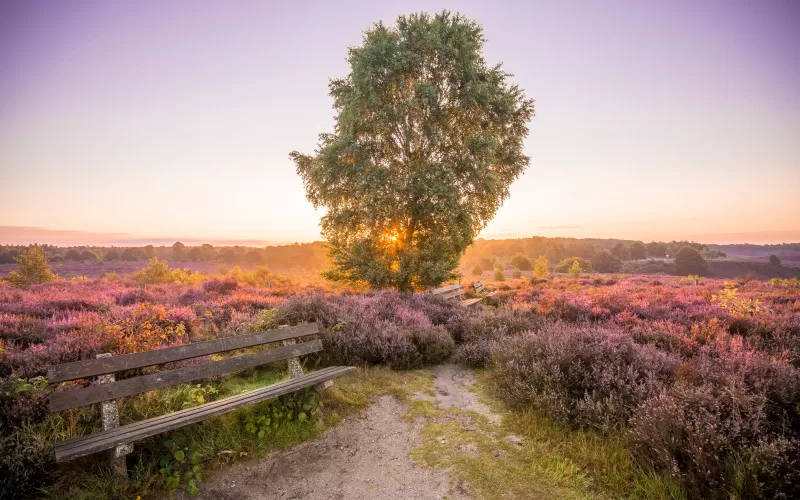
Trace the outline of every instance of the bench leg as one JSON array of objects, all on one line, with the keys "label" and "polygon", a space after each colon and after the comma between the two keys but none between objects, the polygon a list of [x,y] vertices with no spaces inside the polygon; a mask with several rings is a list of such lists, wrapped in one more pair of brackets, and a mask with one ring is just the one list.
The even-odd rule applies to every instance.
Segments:
[{"label": "bench leg", "polygon": [[[291,379],[302,377],[304,375],[303,370],[298,357],[294,357],[287,360],[288,368]],[[289,339],[282,342],[284,346],[297,344],[295,339]]]},{"label": "bench leg", "polygon": [[[108,457],[112,462],[112,469],[117,476],[127,478],[127,470],[125,460],[125,456],[133,451],[133,444],[122,444],[108,451]],[[115,400],[105,401],[101,403],[101,419],[104,430],[119,427],[119,416],[117,404]],[[115,381],[115,376],[112,374],[97,376],[96,384],[112,383]],[[96,354],[96,358],[110,357],[111,353]]]}]

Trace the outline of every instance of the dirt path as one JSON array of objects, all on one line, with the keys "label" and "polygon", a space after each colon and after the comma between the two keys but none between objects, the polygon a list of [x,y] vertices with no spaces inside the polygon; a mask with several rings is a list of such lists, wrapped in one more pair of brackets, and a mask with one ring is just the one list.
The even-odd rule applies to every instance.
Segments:
[{"label": "dirt path", "polygon": [[485,405],[479,401],[477,395],[469,390],[475,383],[474,372],[457,364],[445,364],[435,368],[434,372],[436,376],[434,387],[436,394],[435,398],[422,394],[417,394],[417,398],[438,401],[439,405],[444,408],[453,407],[468,411],[473,411],[486,416],[489,422],[496,425],[500,423],[500,416],[494,413]]},{"label": "dirt path", "polygon": [[[390,396],[379,397],[361,416],[348,418],[326,433],[323,437],[271,455],[264,459],[239,462],[212,473],[202,486],[201,498],[217,498],[226,500],[257,499],[469,499],[453,481],[446,471],[429,469],[418,465],[410,459],[410,452],[420,441],[419,432],[422,424],[405,421],[406,406]],[[436,379],[434,386],[436,397],[417,395],[421,398],[438,401],[442,407],[455,407],[482,413],[492,422],[499,422],[499,417],[488,410],[468,388],[475,382],[472,372],[456,365],[441,365],[435,369]]]}]

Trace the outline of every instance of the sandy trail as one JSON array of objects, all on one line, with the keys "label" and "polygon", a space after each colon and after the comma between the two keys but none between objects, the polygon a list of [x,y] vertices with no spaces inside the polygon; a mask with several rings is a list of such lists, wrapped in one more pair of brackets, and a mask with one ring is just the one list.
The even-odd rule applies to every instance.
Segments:
[{"label": "sandy trail", "polygon": [[[362,415],[348,418],[327,432],[322,438],[304,443],[287,450],[276,452],[263,459],[238,462],[211,473],[201,486],[201,498],[217,498],[225,500],[262,499],[434,499],[465,499],[469,498],[452,480],[447,471],[426,469],[410,460],[410,452],[420,441],[421,422],[409,422],[403,419],[407,407],[389,395],[377,399]],[[457,365],[449,364],[436,367],[435,398],[423,394],[417,397],[438,401],[442,407],[455,407],[484,414],[492,422],[499,422],[499,417],[478,401],[476,395],[468,390],[475,380],[472,372]]]}]

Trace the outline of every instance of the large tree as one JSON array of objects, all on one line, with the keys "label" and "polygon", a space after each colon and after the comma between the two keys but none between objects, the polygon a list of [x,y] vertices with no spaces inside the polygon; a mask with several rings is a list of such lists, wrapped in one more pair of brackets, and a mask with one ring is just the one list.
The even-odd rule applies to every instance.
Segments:
[{"label": "large tree", "polygon": [[399,17],[394,27],[378,23],[364,33],[363,44],[349,50],[350,73],[344,78],[331,80],[329,88],[337,114],[334,133],[322,134],[315,155],[291,154],[313,206],[328,209],[321,221],[322,234],[329,243],[334,267],[328,276],[351,282],[365,281],[375,288],[392,287],[404,290],[434,286],[457,275],[456,268],[462,254],[491,219],[508,194],[509,185],[526,169],[530,159],[523,152],[523,141],[528,133],[527,124],[534,114],[533,104],[500,65],[488,66],[482,55],[484,40],[481,25],[462,16],[445,11],[437,15],[417,14]]}]

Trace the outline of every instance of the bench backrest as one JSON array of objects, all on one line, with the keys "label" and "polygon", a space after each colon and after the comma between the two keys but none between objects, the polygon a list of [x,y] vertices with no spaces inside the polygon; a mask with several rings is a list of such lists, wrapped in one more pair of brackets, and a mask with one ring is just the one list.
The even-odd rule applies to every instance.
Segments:
[{"label": "bench backrest", "polygon": [[473,283],[473,288],[477,291],[475,292],[481,293],[487,290],[485,286],[483,285],[481,281],[480,281]]},{"label": "bench backrest", "polygon": [[[321,341],[314,340],[240,356],[160,372],[103,384],[99,384],[79,389],[52,393],[50,400],[50,411],[54,412],[120,398],[192,381],[217,376],[323,350]],[[319,333],[316,322],[297,326],[262,332],[188,344],[150,351],[80,361],[52,366],[48,371],[49,383],[56,383],[108,374],[246,348],[282,341],[294,342],[296,338]]]},{"label": "bench backrest", "polygon": [[446,299],[460,298],[464,293],[464,289],[463,285],[459,284],[455,284],[432,290],[431,289],[430,293],[441,298]]}]

